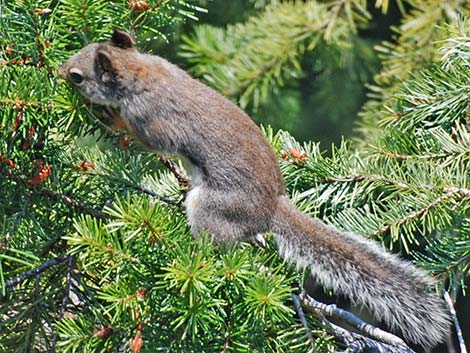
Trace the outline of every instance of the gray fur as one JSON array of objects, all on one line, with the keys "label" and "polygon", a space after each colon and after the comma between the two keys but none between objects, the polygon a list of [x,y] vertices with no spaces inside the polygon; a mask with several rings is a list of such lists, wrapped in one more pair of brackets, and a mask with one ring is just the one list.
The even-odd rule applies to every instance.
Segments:
[{"label": "gray fur", "polygon": [[69,59],[58,73],[70,81],[70,70],[79,69],[84,74],[81,84],[74,84],[78,91],[92,102],[118,109],[129,131],[145,145],[158,152],[177,153],[189,161],[193,174],[192,186],[185,203],[188,221],[195,235],[203,230],[214,236],[217,241],[230,243],[242,240],[254,241],[262,232],[274,231],[280,253],[286,260],[296,263],[299,267],[310,267],[313,275],[319,283],[366,307],[379,319],[384,320],[392,330],[401,333],[406,340],[426,346],[433,346],[445,338],[449,328],[449,318],[442,301],[430,291],[433,283],[429,276],[409,263],[383,250],[375,243],[355,234],[340,232],[299,212],[288,200],[275,154],[257,127],[245,113],[218,93],[194,79],[176,66],[159,57],[139,53],[125,33],[119,31],[108,44],[91,44]]},{"label": "gray fur", "polygon": [[442,341],[449,329],[449,316],[443,301],[432,292],[433,280],[423,271],[397,256],[384,251],[377,243],[356,234],[341,232],[324,224],[319,220],[306,216],[296,209],[286,197],[281,197],[273,226],[281,256],[294,261],[302,268],[310,267],[312,274],[317,282],[339,294],[349,297],[354,303],[362,305],[378,319],[384,321],[394,332],[400,332],[407,341],[417,343],[425,347],[434,346]]}]

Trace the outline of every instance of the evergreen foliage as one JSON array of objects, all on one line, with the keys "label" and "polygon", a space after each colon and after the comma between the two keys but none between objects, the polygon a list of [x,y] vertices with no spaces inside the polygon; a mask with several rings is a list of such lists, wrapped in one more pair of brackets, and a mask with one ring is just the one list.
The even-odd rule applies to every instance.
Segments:
[{"label": "evergreen foliage", "polygon": [[365,138],[361,141],[375,143],[375,138],[382,133],[377,127],[377,122],[380,118],[382,107],[386,102],[389,106],[393,104],[394,94],[401,82],[428,65],[439,62],[442,58],[440,50],[442,41],[453,35],[445,30],[449,24],[455,27],[459,25],[459,19],[461,15],[468,16],[470,12],[470,3],[453,1],[448,2],[419,0],[405,2],[410,9],[403,12],[403,18],[401,24],[394,29],[393,42],[385,42],[376,47],[381,59],[382,69],[374,78],[374,83],[369,87],[371,91],[370,98],[364,106],[361,113],[360,130]]},{"label": "evergreen foliage", "polygon": [[[398,86],[412,73],[440,59],[440,41],[450,35],[441,29],[447,24],[456,25],[460,15],[468,15],[470,10],[468,2],[455,1],[417,0],[391,2],[387,1],[366,2],[361,0],[307,1],[258,1],[251,1],[259,11],[245,22],[222,28],[201,26],[191,35],[184,37],[185,43],[181,54],[195,64],[193,73],[235,100],[251,112],[252,116],[259,121],[268,122],[276,127],[287,128],[303,139],[313,139],[325,143],[325,136],[331,128],[344,134],[351,134],[352,119],[360,109],[357,105],[366,93],[362,87],[367,83],[369,98],[362,109],[359,129],[362,133],[357,142],[373,141],[380,131],[377,125],[384,104],[391,101]],[[392,40],[381,42],[370,36],[370,32],[380,25],[381,18],[375,21],[373,16],[379,17],[376,10],[386,13],[392,7],[397,7],[402,16],[400,24],[392,27]],[[374,59],[378,52],[381,62],[380,72]],[[295,129],[301,118],[303,124],[301,129]]]},{"label": "evergreen foliage", "polygon": [[[1,61],[0,103],[1,107],[0,224],[0,352],[141,352],[160,351],[183,352],[257,351],[304,352],[310,348],[305,329],[295,315],[290,298],[296,274],[278,259],[274,245],[262,250],[245,245],[231,249],[219,249],[208,239],[193,240],[185,221],[181,205],[183,193],[175,176],[161,168],[155,156],[117,134],[110,133],[103,129],[100,113],[86,105],[55,75],[60,63],[89,42],[105,39],[116,25],[136,33],[139,46],[146,47],[147,39],[159,36],[197,7],[197,3],[188,1],[161,1],[140,12],[126,1],[71,1],[10,1],[2,4],[0,29]],[[317,350],[332,346],[333,341],[312,317],[309,321]],[[154,194],[164,195],[167,203],[160,201]]]},{"label": "evergreen foliage", "polygon": [[468,227],[470,200],[469,177],[468,173],[470,153],[470,146],[468,90],[469,85],[468,68],[470,27],[467,20],[462,20],[458,26],[441,28],[442,32],[451,36],[440,43],[442,60],[411,76],[391,97],[377,123],[381,132],[377,137],[374,144],[356,147],[348,141],[332,149],[332,157],[324,157],[317,144],[310,143],[300,144],[286,133],[282,133],[284,156],[283,170],[287,184],[300,208],[307,212],[324,219],[338,227],[381,240],[390,249],[403,250],[417,260],[418,264],[442,279],[441,286],[448,280],[447,288],[455,294],[466,292],[470,268],[468,262],[470,254]]},{"label": "evergreen foliage", "polygon": [[[115,25],[135,33],[140,47],[151,51],[153,41],[169,35],[184,18],[197,16],[198,1],[169,0],[149,2],[147,10],[136,9],[138,1],[26,0],[0,3],[0,275],[0,352],[280,352],[331,351],[337,346],[332,336],[312,314],[307,317],[313,345],[295,312],[291,297],[293,282],[303,276],[277,258],[275,243],[259,250],[245,243],[231,249],[219,248],[209,238],[192,239],[181,205],[184,192],[173,174],[162,168],[153,154],[102,128],[101,114],[85,104],[55,74],[60,63],[88,42],[106,39]],[[404,23],[397,31],[397,43],[383,45],[383,68],[364,113],[362,142],[346,142],[334,148],[327,158],[316,143],[298,143],[289,133],[265,128],[264,133],[278,153],[289,192],[302,210],[344,229],[375,238],[394,251],[402,250],[437,277],[439,286],[459,295],[465,292],[470,270],[469,176],[468,79],[470,56],[470,24],[465,20],[457,21],[453,14],[468,11],[462,2],[408,1],[403,3]],[[224,30],[201,26],[186,41],[182,54],[195,65],[192,71],[224,93],[238,98],[247,109],[261,108],[285,93],[289,82],[302,76],[307,60],[333,70],[354,57],[367,57],[371,52],[362,48],[357,32],[368,25],[371,16],[365,1],[291,2],[252,0],[258,16]],[[389,1],[377,1],[383,11],[387,11]],[[415,40],[427,32],[426,41]]]},{"label": "evergreen foliage", "polygon": [[[394,41],[375,46],[380,55],[382,67],[370,89],[369,98],[362,111],[358,138],[333,148],[330,157],[326,157],[317,143],[298,144],[287,132],[277,136],[275,145],[282,141],[283,157],[290,162],[282,165],[287,184],[301,208],[342,228],[379,239],[389,248],[412,253],[430,271],[437,270],[441,278],[451,278],[450,287],[455,293],[466,288],[465,281],[468,275],[468,236],[467,232],[468,195],[468,23],[462,15],[469,13],[468,2],[399,1],[398,6],[403,15],[401,26],[394,27]],[[195,63],[194,74],[210,73],[208,82],[224,92],[224,87],[239,87],[236,91],[225,90],[243,105],[273,104],[277,95],[284,97],[283,85],[290,79],[301,76],[304,68],[296,65],[307,57],[323,58],[322,65],[337,67],[335,60],[350,55],[359,42],[360,30],[371,24],[371,11],[365,1],[253,2],[264,10],[245,23],[230,26],[226,29],[203,27],[187,38],[183,53]],[[284,62],[283,69],[291,65],[290,77],[270,63]],[[390,6],[389,1],[376,1],[375,6],[386,13]],[[294,31],[285,34],[291,28],[302,28],[304,36],[296,36]],[[254,23],[270,23],[257,27]]]},{"label": "evergreen foliage", "polygon": [[[259,11],[245,22],[229,25],[225,28],[204,25],[196,27],[194,33],[183,37],[184,42],[180,55],[193,64],[192,73],[201,78],[219,91],[235,100],[252,114],[254,119],[277,127],[295,129],[300,115],[311,117],[302,123],[309,125],[308,121],[314,119],[317,125],[307,133],[302,129],[297,129],[297,134],[305,138],[316,137],[323,140],[327,123],[313,117],[327,116],[325,120],[335,122],[334,128],[346,133],[350,131],[350,110],[358,109],[357,102],[363,94],[363,85],[375,71],[377,64],[371,48],[367,40],[357,35],[357,30],[365,25],[370,17],[366,1],[252,1]],[[339,93],[345,102],[341,105],[336,104]]]}]

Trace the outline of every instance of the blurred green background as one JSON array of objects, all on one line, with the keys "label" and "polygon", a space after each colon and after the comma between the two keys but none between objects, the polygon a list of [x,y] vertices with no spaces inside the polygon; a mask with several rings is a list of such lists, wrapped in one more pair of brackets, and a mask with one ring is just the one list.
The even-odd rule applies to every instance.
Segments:
[{"label": "blurred green background", "polygon": [[[386,13],[375,7],[373,2],[369,1],[367,7],[372,16],[367,26],[358,29],[357,35],[352,38],[354,42],[350,44],[351,51],[339,60],[330,54],[320,50],[308,52],[301,59],[301,74],[284,82],[282,86],[257,107],[249,106],[243,107],[257,123],[270,124],[276,130],[284,128],[301,141],[314,141],[320,143],[322,149],[328,150],[332,143],[338,144],[343,137],[352,137],[358,116],[367,97],[368,90],[367,85],[373,81],[373,77],[381,70],[380,61],[373,46],[392,39],[392,26],[398,26],[402,17],[396,2],[391,2]],[[198,14],[198,21],[186,21],[167,41],[161,40],[147,43],[147,48],[191,71],[194,65],[179,54],[183,36],[191,36],[195,29],[204,25],[224,29],[229,25],[245,21],[252,16],[256,16],[265,9],[252,0],[242,0],[220,1],[203,0],[199,3],[208,12]],[[235,102],[237,97],[231,97]]]}]

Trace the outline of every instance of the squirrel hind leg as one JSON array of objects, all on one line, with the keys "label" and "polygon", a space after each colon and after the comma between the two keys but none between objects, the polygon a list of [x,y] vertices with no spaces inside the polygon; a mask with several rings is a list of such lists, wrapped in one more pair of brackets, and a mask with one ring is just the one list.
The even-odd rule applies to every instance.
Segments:
[{"label": "squirrel hind leg", "polygon": [[241,221],[236,217],[232,215],[227,210],[231,210],[215,195],[215,192],[205,190],[203,184],[192,188],[188,193],[185,200],[186,216],[192,232],[194,236],[206,234],[212,237],[215,243],[221,245],[230,246],[235,243],[241,241],[250,241],[255,239],[257,232],[253,232]]},{"label": "squirrel hind leg", "polygon": [[269,227],[269,218],[255,212],[258,208],[256,203],[247,198],[241,198],[238,192],[233,192],[211,188],[203,183],[199,185],[193,186],[187,195],[185,200],[186,214],[189,223],[194,234],[205,233],[212,235],[217,243],[224,243],[228,245],[233,243],[242,241],[253,242],[257,240],[262,244],[264,243],[258,235],[267,232]]}]

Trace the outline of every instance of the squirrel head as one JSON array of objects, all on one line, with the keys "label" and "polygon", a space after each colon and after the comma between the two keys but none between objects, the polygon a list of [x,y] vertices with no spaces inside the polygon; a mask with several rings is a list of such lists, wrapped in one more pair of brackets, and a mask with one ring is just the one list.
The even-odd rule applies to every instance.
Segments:
[{"label": "squirrel head", "polygon": [[125,83],[133,73],[129,68],[135,68],[136,70],[140,67],[136,62],[136,53],[138,53],[133,40],[130,35],[120,30],[115,29],[113,35],[108,43],[98,43],[89,44],[69,59],[59,70],[59,75],[66,80],[79,91],[79,93],[93,103],[111,106],[116,106],[126,87]]}]

